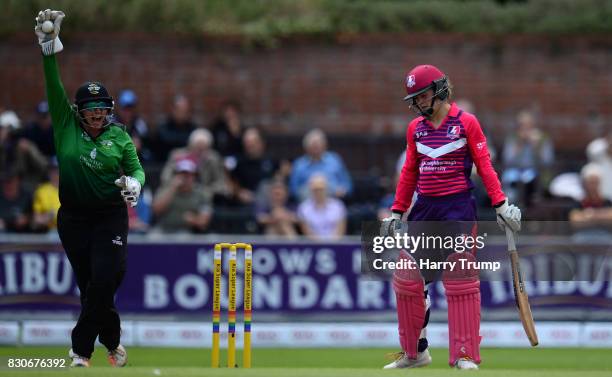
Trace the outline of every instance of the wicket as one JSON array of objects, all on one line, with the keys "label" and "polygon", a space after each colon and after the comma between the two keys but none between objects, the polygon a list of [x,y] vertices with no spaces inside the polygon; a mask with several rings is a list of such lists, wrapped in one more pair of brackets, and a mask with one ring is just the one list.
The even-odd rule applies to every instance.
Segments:
[{"label": "wicket", "polygon": [[252,314],[251,310],[252,294],[252,245],[244,243],[219,243],[214,245],[214,267],[213,290],[213,332],[212,347],[211,368],[218,368],[220,364],[220,332],[221,290],[220,286],[222,273],[222,252],[224,249],[229,250],[228,305],[228,334],[227,367],[233,369],[236,365],[236,345],[235,347],[236,306],[237,250],[244,249],[244,285],[243,304],[244,318],[243,349],[243,368],[251,368],[251,324]]}]

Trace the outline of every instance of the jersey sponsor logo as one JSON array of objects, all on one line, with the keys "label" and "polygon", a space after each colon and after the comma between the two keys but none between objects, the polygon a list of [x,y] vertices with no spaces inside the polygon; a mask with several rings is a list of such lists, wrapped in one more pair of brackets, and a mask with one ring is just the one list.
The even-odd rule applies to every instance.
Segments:
[{"label": "jersey sponsor logo", "polygon": [[435,160],[424,160],[420,163],[419,170],[421,173],[428,172],[445,172],[453,168],[457,165],[457,161]]},{"label": "jersey sponsor logo", "polygon": [[123,245],[123,241],[121,240],[121,236],[116,236],[115,239],[112,240],[112,243],[116,245],[122,246]]},{"label": "jersey sponsor logo", "polygon": [[420,131],[415,133],[415,139],[420,139],[418,138],[424,137],[428,135],[428,132],[426,131]]},{"label": "jersey sponsor logo", "polygon": [[447,137],[452,139],[456,139],[460,137],[460,127],[458,126],[449,126],[447,132]]},{"label": "jersey sponsor logo", "polygon": [[408,88],[411,88],[415,86],[416,84],[416,80],[415,75],[409,75],[406,79],[406,84]]},{"label": "jersey sponsor logo", "polygon": [[93,160],[95,160],[97,155],[97,148],[94,148],[90,153],[90,158]]},{"label": "jersey sponsor logo", "polygon": [[92,169],[96,169],[99,170],[103,168],[103,166],[102,162],[92,159],[82,155],[79,156],[80,161],[88,167]]},{"label": "jersey sponsor logo", "polygon": [[88,85],[88,91],[92,94],[99,94],[100,86],[94,83],[92,83]]}]

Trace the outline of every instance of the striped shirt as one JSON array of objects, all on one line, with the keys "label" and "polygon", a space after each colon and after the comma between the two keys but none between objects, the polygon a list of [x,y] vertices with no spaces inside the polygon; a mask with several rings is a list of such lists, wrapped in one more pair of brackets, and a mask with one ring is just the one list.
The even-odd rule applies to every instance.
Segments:
[{"label": "striped shirt", "polygon": [[447,116],[437,129],[423,117],[416,118],[409,124],[407,132],[407,142],[406,161],[402,169],[392,210],[405,212],[410,206],[414,191],[423,196],[445,196],[470,190],[474,187],[470,177],[473,163],[479,172],[492,203],[496,205],[505,199],[498,177],[492,166],[485,136],[476,117],[459,109],[453,102]]}]

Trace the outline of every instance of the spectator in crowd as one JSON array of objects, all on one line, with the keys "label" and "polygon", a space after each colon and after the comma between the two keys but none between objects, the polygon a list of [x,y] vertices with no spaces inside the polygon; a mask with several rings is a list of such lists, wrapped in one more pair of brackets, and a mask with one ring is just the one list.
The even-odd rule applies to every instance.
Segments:
[{"label": "spectator in crowd", "polygon": [[243,154],[238,157],[235,167],[230,170],[232,185],[233,196],[239,203],[247,205],[252,204],[255,199],[255,194],[261,182],[272,178],[279,169],[279,162],[266,155],[265,147],[265,143],[259,130],[255,128],[247,128],[243,135]]},{"label": "spectator in crowd", "polygon": [[41,101],[36,108],[36,119],[28,125],[24,132],[24,137],[33,142],[41,153],[47,158],[50,158],[56,155],[53,136],[53,131],[51,122],[51,118],[47,101]]},{"label": "spectator in crowd", "polygon": [[31,197],[31,193],[23,189],[20,176],[14,170],[4,171],[0,181],[1,185],[0,200],[0,231],[19,232],[25,232],[29,230],[30,221]]},{"label": "spectator in crowd", "polygon": [[57,225],[57,214],[60,207],[59,194],[59,171],[57,159],[53,157],[49,160],[48,181],[38,186],[34,192],[32,208],[33,216],[33,229],[36,231],[47,231],[56,229]]},{"label": "spectator in crowd", "polygon": [[21,126],[21,122],[16,113],[12,111],[3,111],[0,115],[0,173],[10,169],[14,163],[18,132]]},{"label": "spectator in crowd", "polygon": [[31,192],[42,182],[46,179],[47,159],[32,142],[21,135],[21,122],[15,113],[11,111],[6,111],[0,115],[0,171],[14,170],[22,179],[21,184],[27,191]]},{"label": "spectator in crowd", "polygon": [[149,133],[148,126],[145,120],[139,115],[137,107],[138,103],[138,98],[134,91],[130,89],[125,89],[119,93],[117,111],[115,115],[117,122],[118,122],[126,126],[126,130],[131,137],[137,151],[140,160],[144,162],[151,161],[152,157],[152,153],[149,147]]},{"label": "spectator in crowd", "polygon": [[327,139],[323,131],[319,129],[315,129],[308,132],[303,139],[303,147],[305,151],[305,155],[301,156],[294,162],[292,172],[290,178],[290,189],[291,195],[302,200],[307,197],[308,191],[308,183],[311,177],[316,174],[321,174],[325,176],[330,195],[338,198],[342,198],[351,193],[352,187],[352,183],[351,178],[340,156],[333,152],[327,150]]},{"label": "spectator in crowd", "polygon": [[196,184],[197,166],[195,162],[187,158],[176,161],[174,175],[171,181],[159,188],[154,198],[152,208],[157,221],[155,231],[165,233],[182,232],[202,232],[206,230],[212,217],[211,198],[207,191]]},{"label": "spectator in crowd", "polygon": [[584,235],[604,234],[608,235],[612,234],[612,203],[602,195],[602,177],[603,173],[599,165],[595,163],[589,163],[582,168],[581,175],[584,192],[584,197],[579,204],[579,208],[574,209],[570,212],[569,217],[570,222],[573,228]]},{"label": "spectator in crowd", "polygon": [[47,174],[48,161],[45,157],[32,142],[24,138],[20,138],[17,142],[17,153],[15,163],[13,165],[22,178],[22,186],[31,193],[42,181],[43,183]]},{"label": "spectator in crowd", "polygon": [[539,184],[546,183],[549,174],[548,170],[554,161],[554,147],[552,142],[546,134],[536,127],[534,115],[528,111],[522,111],[517,116],[518,129],[516,135],[509,136],[505,143],[502,156],[504,167],[502,181],[510,202],[521,200],[527,205],[531,204],[532,197],[537,191]]},{"label": "spectator in crowd", "polygon": [[156,141],[156,157],[158,161],[165,161],[168,157],[169,152],[173,149],[187,146],[190,133],[197,127],[192,118],[189,99],[183,95],[177,95],[174,100],[172,113],[168,117],[168,119],[157,128]]},{"label": "spectator in crowd", "polygon": [[12,158],[13,154],[15,136],[14,135],[15,131],[20,125],[19,119],[14,112],[4,111],[0,113],[0,172],[5,172],[11,167],[13,160]]},{"label": "spectator in crowd", "polygon": [[310,191],[310,197],[300,204],[297,211],[302,233],[308,237],[314,239],[335,239],[339,238],[345,234],[347,223],[346,219],[347,211],[342,201],[329,195],[326,176],[319,174],[315,174],[310,179],[308,184]]},{"label": "spectator in crowd", "polygon": [[15,112],[11,110],[3,110],[0,114],[0,124],[3,128],[7,128],[13,130],[17,130],[21,128],[21,120]]},{"label": "spectator in crowd", "polygon": [[292,239],[297,236],[297,228],[298,220],[295,210],[291,208],[288,202],[289,197],[287,187],[282,179],[278,178],[265,185],[265,200],[256,206],[256,217],[259,224],[263,229],[264,235],[277,236]]},{"label": "spectator in crowd", "polygon": [[161,179],[163,184],[167,184],[173,179],[174,171],[177,161],[184,159],[189,159],[196,163],[198,172],[197,177],[200,184],[212,195],[227,195],[228,191],[225,172],[222,160],[218,153],[211,148],[213,142],[211,133],[206,129],[200,128],[195,130],[190,134],[187,147],[172,150],[168,159],[162,171]]},{"label": "spectator in crowd", "polygon": [[601,176],[601,183],[602,195],[607,199],[612,201],[612,131],[609,131],[607,136],[593,140],[587,147],[586,153],[589,161],[597,165],[602,173]]},{"label": "spectator in crowd", "polygon": [[[218,151],[223,157],[236,157],[243,153],[242,142],[243,126],[241,118],[242,113],[240,103],[230,100],[225,102],[221,105],[219,114],[210,127],[212,133],[214,138],[214,149]],[[230,167],[231,169],[231,158],[230,161]]]}]

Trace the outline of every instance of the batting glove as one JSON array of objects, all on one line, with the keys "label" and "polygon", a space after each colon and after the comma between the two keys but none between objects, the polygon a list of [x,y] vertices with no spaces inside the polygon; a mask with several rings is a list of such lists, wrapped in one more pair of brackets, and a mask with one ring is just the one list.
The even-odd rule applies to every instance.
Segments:
[{"label": "batting glove", "polygon": [[141,191],[141,185],[139,181],[132,177],[128,176],[121,176],[119,179],[115,180],[115,184],[122,189],[121,194],[125,202],[129,204],[131,207],[135,207],[137,205],[139,196]]},{"label": "batting glove", "polygon": [[513,232],[518,232],[521,228],[521,210],[517,206],[513,205],[509,205],[506,198],[502,204],[495,208],[497,216],[497,223],[503,231],[507,225]]},{"label": "batting glove", "polygon": [[[47,9],[43,11],[40,11],[35,19],[36,25],[34,30],[38,38],[39,43],[41,46],[43,55],[48,56],[55,54],[63,50],[63,46],[59,38],[61,23],[65,15],[62,11],[54,11]],[[53,27],[52,31],[45,33],[43,30],[43,23],[46,21],[50,21],[53,23]]]},{"label": "batting glove", "polygon": [[398,229],[401,228],[401,220],[402,214],[394,212],[390,215],[392,216],[387,217],[382,220],[381,225],[380,236],[393,236]]}]

